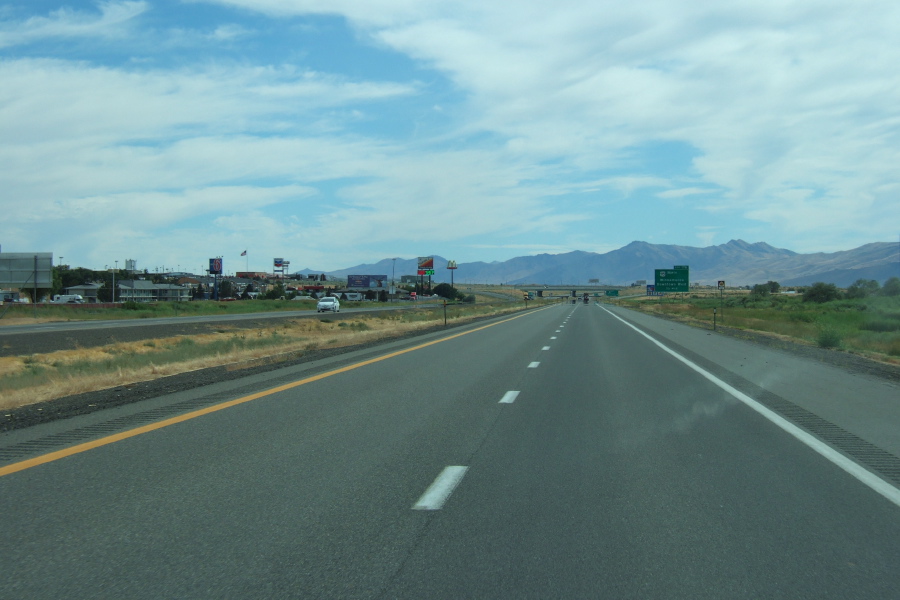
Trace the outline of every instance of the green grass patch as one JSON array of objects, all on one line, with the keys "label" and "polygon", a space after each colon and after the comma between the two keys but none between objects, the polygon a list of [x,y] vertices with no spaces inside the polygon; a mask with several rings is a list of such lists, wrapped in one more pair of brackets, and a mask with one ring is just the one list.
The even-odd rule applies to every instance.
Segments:
[{"label": "green grass patch", "polygon": [[722,299],[710,298],[666,299],[662,301],[623,301],[624,305],[650,312],[657,312],[677,316],[701,325],[712,326],[714,307],[717,311],[716,320],[719,325],[742,329],[771,333],[807,342],[825,348],[839,348],[873,356],[892,357],[900,356],[900,297],[875,297],[851,300],[838,300],[821,304],[802,301],[802,297],[778,295],[755,297],[751,294]]}]

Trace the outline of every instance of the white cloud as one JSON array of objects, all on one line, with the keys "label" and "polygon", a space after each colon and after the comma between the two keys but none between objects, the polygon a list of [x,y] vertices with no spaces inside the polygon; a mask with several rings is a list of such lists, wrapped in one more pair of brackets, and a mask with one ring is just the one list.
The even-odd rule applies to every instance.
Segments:
[{"label": "white cloud", "polygon": [[[794,249],[828,243],[847,245],[895,237],[898,219],[896,163],[900,162],[900,81],[895,75],[900,48],[894,41],[900,6],[887,0],[845,4],[810,1],[742,0],[721,4],[651,0],[641,3],[450,0],[209,0],[196,3],[236,7],[276,17],[273,23],[304,15],[337,15],[352,26],[366,53],[366,44],[413,58],[427,82],[429,69],[447,78],[453,93],[430,95],[429,85],[321,72],[277,61],[178,61],[178,69],[102,67],[61,57],[0,60],[0,186],[9,200],[0,203],[8,218],[27,221],[45,209],[93,212],[115,200],[136,206],[154,201],[171,209],[172,220],[152,215],[185,236],[192,225],[177,224],[209,213],[210,195],[239,189],[247,205],[226,204],[218,215],[216,237],[226,244],[240,222],[250,223],[261,240],[267,228],[314,253],[317,240],[339,237],[374,244],[402,238],[413,241],[489,239],[494,246],[517,247],[525,234],[551,236],[541,247],[569,247],[574,223],[595,218],[598,208],[640,195],[650,208],[679,204],[688,216],[715,218],[717,230],[680,229],[705,241],[735,222],[777,245],[791,239]],[[66,10],[0,25],[0,47],[74,35],[116,39],[140,24],[150,2],[102,2],[95,13]],[[234,48],[252,37],[254,46],[266,42],[239,23],[240,10],[224,20],[173,32],[172,42]],[[616,220],[622,212],[604,209],[607,235],[632,236],[639,226]],[[691,156],[659,157],[654,149],[666,143],[692,151]],[[582,214],[565,208],[564,196],[590,194]],[[415,117],[391,104],[421,99]],[[440,130],[419,126],[424,113],[441,122]],[[266,213],[274,205],[289,211],[279,219]],[[306,52],[298,38],[295,57]]]},{"label": "white cloud", "polygon": [[245,36],[251,33],[250,31],[245,28],[235,24],[226,24],[216,28],[210,37],[213,39],[221,41],[231,41]]},{"label": "white cloud", "polygon": [[[55,60],[18,60],[0,62],[0,79],[9,84],[0,89],[0,157],[5,166],[0,181],[17,206],[59,196],[82,197],[138,190],[193,188],[267,176],[286,177],[310,164],[333,176],[353,176],[352,159],[344,156],[355,150],[375,151],[374,145],[341,140],[291,137],[304,121],[296,117],[319,109],[354,102],[377,101],[413,93],[410,86],[347,81],[291,68],[212,68],[207,71],[129,72]],[[341,166],[322,164],[328,158],[337,158],[328,152],[340,152]]]},{"label": "white cloud", "polygon": [[[140,139],[167,139],[197,131],[211,131],[221,134],[271,128],[272,116],[296,116],[313,110],[355,102],[378,101],[415,93],[414,85],[354,81],[289,66],[265,67],[226,65],[171,71],[126,71],[52,59],[23,59],[0,62],[0,78],[6,83],[0,91],[0,137],[20,143],[30,143],[69,138]],[[32,117],[36,114],[43,116],[39,121]]]},{"label": "white cloud", "polygon": [[99,14],[82,12],[66,8],[62,8],[53,12],[47,17],[32,17],[24,21],[6,21],[0,24],[0,48],[35,42],[46,38],[97,37],[121,37],[127,34],[130,22],[149,9],[148,2],[141,0],[126,0],[116,1],[110,0],[103,2],[98,2]]},{"label": "white cloud", "polygon": [[689,187],[691,188],[682,188],[664,191],[656,194],[657,197],[664,198],[682,198],[687,196],[691,196],[705,194],[716,193],[718,190],[706,188]]}]

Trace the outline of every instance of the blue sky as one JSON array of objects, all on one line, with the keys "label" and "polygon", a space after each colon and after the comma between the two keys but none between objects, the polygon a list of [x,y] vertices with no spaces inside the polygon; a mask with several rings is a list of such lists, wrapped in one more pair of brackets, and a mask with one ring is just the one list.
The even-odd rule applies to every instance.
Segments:
[{"label": "blue sky", "polygon": [[274,256],[289,259],[292,269],[334,270],[388,258],[438,254],[461,262],[505,260],[516,256],[577,250],[608,252],[635,240],[703,247],[740,239],[806,252],[847,250],[873,241],[895,241],[900,230],[900,43],[900,4],[887,0],[853,2],[763,0],[708,3],[674,0],[640,2],[429,0],[13,0],[0,3],[0,245],[4,252],[51,251],[66,264],[99,268],[133,258],[141,269],[200,270],[211,256],[223,256],[226,271],[271,269]]}]

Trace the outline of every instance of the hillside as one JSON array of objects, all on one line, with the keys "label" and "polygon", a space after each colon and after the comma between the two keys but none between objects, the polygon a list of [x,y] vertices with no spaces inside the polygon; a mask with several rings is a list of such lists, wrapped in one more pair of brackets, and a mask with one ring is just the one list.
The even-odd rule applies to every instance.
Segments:
[{"label": "hillside", "polygon": [[[502,262],[486,263],[482,262],[460,263],[453,280],[458,283],[554,284],[585,283],[590,279],[599,279],[603,284],[626,285],[638,280],[653,281],[655,269],[684,265],[691,266],[691,282],[712,285],[724,279],[729,286],[751,285],[772,280],[785,285],[807,285],[819,280],[845,287],[858,279],[873,279],[882,283],[892,276],[900,276],[900,255],[897,242],[870,243],[852,250],[829,253],[802,254],[773,247],[763,242],[749,243],[742,240],[732,240],[725,244],[703,248],[649,243],[636,241],[616,250],[602,254],[581,251],[518,257]],[[415,274],[417,266],[416,259],[384,259],[376,263],[359,265],[329,273],[340,278],[352,274],[391,274],[393,266],[396,276]],[[450,281],[450,276],[445,267],[447,260],[435,255],[435,282]]]}]

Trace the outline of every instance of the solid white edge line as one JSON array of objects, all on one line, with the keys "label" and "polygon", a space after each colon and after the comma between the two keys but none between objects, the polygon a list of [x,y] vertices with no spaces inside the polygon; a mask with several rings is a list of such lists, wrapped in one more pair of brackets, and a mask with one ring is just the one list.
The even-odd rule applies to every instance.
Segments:
[{"label": "solid white edge line", "polygon": [[637,332],[702,376],[748,406],[858,480],[896,505],[900,508],[900,490],[881,478],[851,460],[831,447],[786,419],[730,385],[711,374],[666,346],[651,336],[602,306],[606,312]]},{"label": "solid white edge line", "polygon": [[466,466],[447,466],[443,470],[411,509],[416,510],[440,510],[446,501],[460,482],[468,469]]},{"label": "solid white edge line", "polygon": [[520,393],[520,391],[507,391],[498,403],[513,403],[517,397]]},{"label": "solid white edge line", "polygon": [[531,362],[528,366],[528,368],[537,368],[540,364],[540,362]]}]

